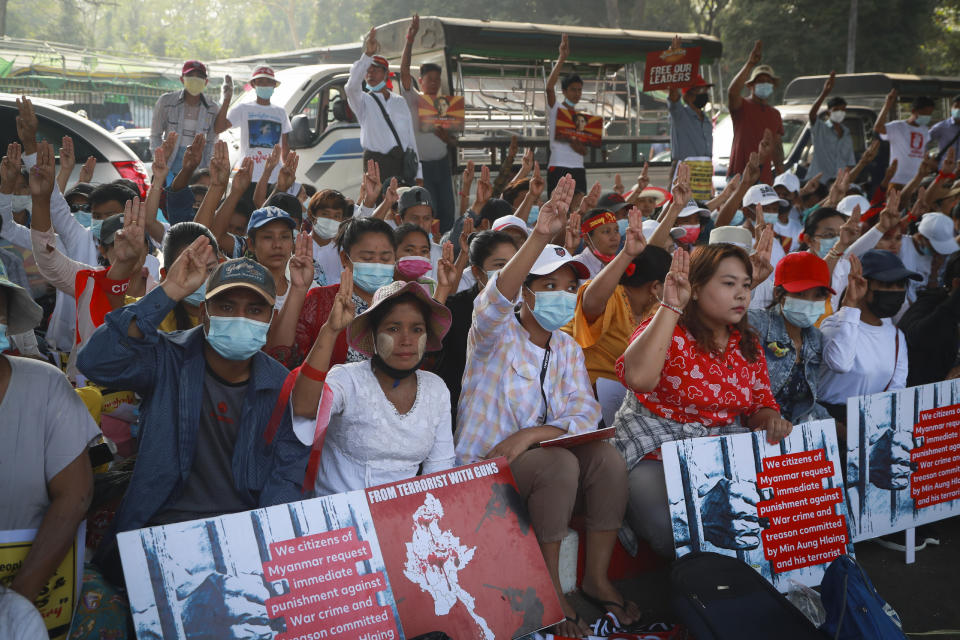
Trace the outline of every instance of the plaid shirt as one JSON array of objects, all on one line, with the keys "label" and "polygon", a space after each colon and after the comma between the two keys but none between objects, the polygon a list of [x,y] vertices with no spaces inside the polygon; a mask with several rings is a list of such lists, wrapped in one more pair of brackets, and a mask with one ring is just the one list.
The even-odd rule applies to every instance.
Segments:
[{"label": "plaid shirt", "polygon": [[601,415],[600,406],[593,396],[581,348],[570,336],[558,330],[552,333],[549,344],[550,357],[542,391],[540,377],[545,351],[533,344],[514,313],[515,302],[506,299],[497,288],[495,276],[474,301],[473,322],[468,334],[467,359],[457,417],[456,450],[459,463],[464,464],[481,459],[497,444],[520,429],[547,424],[577,434],[597,428]]}]

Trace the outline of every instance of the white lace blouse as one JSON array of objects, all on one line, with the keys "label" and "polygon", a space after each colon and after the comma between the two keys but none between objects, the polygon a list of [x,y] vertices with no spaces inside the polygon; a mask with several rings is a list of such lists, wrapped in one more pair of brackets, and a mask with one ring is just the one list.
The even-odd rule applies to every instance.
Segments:
[{"label": "white lace blouse", "polygon": [[[334,366],[327,375],[326,381],[333,393],[333,403],[316,482],[317,495],[325,495],[361,489],[414,477],[423,463],[423,475],[451,468],[455,459],[451,423],[449,391],[441,378],[431,372],[417,371],[417,392],[413,407],[402,415],[384,394],[373,372],[370,360],[365,361]],[[305,426],[312,435],[315,420],[295,418],[295,431],[302,432]]]}]

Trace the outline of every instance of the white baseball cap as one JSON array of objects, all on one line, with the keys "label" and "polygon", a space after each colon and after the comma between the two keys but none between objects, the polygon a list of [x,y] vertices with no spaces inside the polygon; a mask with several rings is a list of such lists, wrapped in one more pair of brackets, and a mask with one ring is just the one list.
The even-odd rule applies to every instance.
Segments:
[{"label": "white baseball cap", "polygon": [[836,208],[839,212],[847,216],[852,215],[854,208],[859,205],[861,214],[865,214],[871,208],[871,204],[869,200],[863,196],[854,194],[846,196],[839,202]]},{"label": "white baseball cap", "polygon": [[[643,220],[642,227],[642,232],[646,240],[649,240],[659,227],[659,222],[651,219]],[[675,240],[685,235],[685,230],[679,227],[673,227],[670,232],[670,236]]]},{"label": "white baseball cap", "polygon": [[757,204],[764,206],[772,204],[787,205],[787,201],[781,199],[774,189],[770,186],[765,184],[756,184],[749,188],[743,198],[743,206],[753,206]]},{"label": "white baseball cap", "polygon": [[712,229],[709,238],[709,245],[727,243],[736,245],[748,251],[752,249],[753,243],[753,234],[748,230],[741,226],[723,226]]},{"label": "white baseball cap", "polygon": [[936,212],[923,214],[917,229],[919,234],[926,238],[937,253],[943,255],[949,255],[960,250],[960,245],[956,242],[953,219],[943,213]]},{"label": "white baseball cap", "polygon": [[548,244],[542,251],[531,269],[530,274],[537,276],[548,275],[556,271],[566,265],[570,265],[576,273],[578,278],[585,279],[590,277],[590,273],[586,265],[579,261],[569,252],[561,246],[553,244]]},{"label": "white baseball cap", "polygon": [[779,175],[774,179],[773,186],[782,186],[787,189],[788,192],[793,193],[797,193],[800,188],[800,180],[793,172],[786,172]]},{"label": "white baseball cap", "polygon": [[677,218],[683,218],[691,215],[698,214],[705,217],[710,217],[711,213],[708,209],[701,207],[694,203],[686,206],[678,213]]},{"label": "white baseball cap", "polygon": [[529,230],[525,222],[517,216],[513,215],[507,215],[496,219],[491,228],[495,231],[500,231],[510,227],[515,227],[524,233],[527,237]]}]

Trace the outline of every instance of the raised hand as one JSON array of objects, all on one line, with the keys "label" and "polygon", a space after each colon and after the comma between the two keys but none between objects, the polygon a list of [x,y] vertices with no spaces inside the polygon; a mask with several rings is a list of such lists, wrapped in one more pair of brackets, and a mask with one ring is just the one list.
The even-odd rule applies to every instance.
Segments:
[{"label": "raised hand", "polygon": [[[232,189],[240,193],[245,192],[249,187],[252,181],[253,163],[253,159],[249,157],[245,157],[241,161],[240,165],[233,178]],[[216,146],[215,151],[216,154]]]},{"label": "raised hand", "polygon": [[951,146],[944,156],[941,172],[947,174],[955,174],[957,167],[956,150],[956,146]]},{"label": "raised hand", "polygon": [[755,215],[753,232],[755,241],[759,241],[760,238],[764,230],[767,226],[763,214],[762,204],[757,203],[754,208],[754,215]]},{"label": "raised hand", "polygon": [[[222,140],[218,140],[215,144],[209,167],[212,186],[216,186],[225,189],[229,182],[230,172],[230,164],[227,143]],[[251,160],[251,173],[252,171],[252,158]]]},{"label": "raised hand", "polygon": [[13,142],[8,145],[6,154],[0,163],[0,193],[12,194],[15,187],[19,179],[21,170],[21,149],[19,143]]},{"label": "raised hand", "polygon": [[751,152],[748,157],[748,161],[744,169],[741,179],[751,186],[755,184],[759,178],[761,173],[760,158],[759,154],[756,152]]},{"label": "raised hand", "polygon": [[896,89],[892,89],[887,95],[885,99],[885,108],[889,109],[894,107],[898,96],[898,93]]},{"label": "raised hand", "polygon": [[522,157],[521,162],[521,171],[524,176],[528,175],[532,169],[534,164],[534,153],[532,147],[528,147]]},{"label": "raised hand", "polygon": [[362,182],[362,197],[364,206],[368,207],[373,207],[379,197],[382,185],[379,166],[376,161],[369,159],[367,163],[367,168],[363,175]]},{"label": "raised hand", "polygon": [[558,49],[558,61],[565,61],[568,57],[570,52],[569,39],[567,34],[563,34],[561,38],[561,42]]},{"label": "raised hand", "polygon": [[114,262],[121,264],[137,264],[146,254],[147,247],[144,236],[144,231],[146,215],[146,206],[138,196],[131,200],[126,201],[123,214],[123,228],[114,235]]},{"label": "raised hand", "polygon": [[88,183],[92,180],[97,162],[95,156],[89,156],[82,166],[78,177],[78,181]]},{"label": "raised hand", "polygon": [[277,192],[285,192],[289,190],[295,182],[299,159],[299,155],[294,151],[289,151],[278,174],[276,188]]},{"label": "raised hand", "polygon": [[304,289],[308,289],[313,281],[314,275],[314,267],[312,255],[312,240],[309,233],[301,233],[296,237],[294,254],[289,261],[289,274],[290,285],[295,288]]},{"label": "raised hand", "polygon": [[271,152],[265,159],[264,172],[271,176],[275,167],[280,164],[282,151],[280,145],[276,144],[271,151]]},{"label": "raised hand", "polygon": [[848,258],[850,262],[850,271],[848,275],[848,283],[844,298],[843,306],[857,308],[867,293],[868,289],[867,279],[863,277],[862,264],[856,255],[851,254]]},{"label": "raised hand", "polygon": [[225,74],[221,90],[222,101],[228,104],[232,101],[234,88],[233,87],[233,82],[231,74]]},{"label": "raised hand", "polygon": [[572,200],[576,184],[575,180],[567,174],[559,180],[551,195],[551,199],[541,207],[533,232],[549,242],[565,228],[564,218]]},{"label": "raised hand", "polygon": [[762,59],[762,41],[756,40],[748,59],[748,65],[751,67],[758,65]]},{"label": "raised hand", "polygon": [[682,41],[680,35],[675,35],[672,40],[670,47],[670,50],[673,51],[682,48]]},{"label": "raised hand", "polygon": [[647,187],[650,183],[649,174],[648,176],[649,166],[649,162],[645,161],[640,175],[638,176],[636,189],[638,193]]},{"label": "raised hand", "polygon": [[213,249],[206,235],[201,235],[195,240],[182,252],[168,269],[166,276],[161,285],[166,293],[172,300],[179,301],[197,290],[206,280],[208,276],[207,265],[214,257]]},{"label": "raised hand", "polygon": [[156,184],[162,183],[165,179],[169,171],[169,162],[175,152],[178,135],[176,132],[170,132],[164,140],[160,147],[155,150],[152,164],[152,181]]},{"label": "raised hand", "polygon": [[452,289],[455,283],[458,283],[461,275],[460,271],[454,261],[453,252],[453,245],[450,241],[443,244],[441,257],[437,264],[437,275],[438,285]]},{"label": "raised hand", "polygon": [[900,211],[900,193],[896,188],[891,188],[887,193],[887,198],[884,207],[881,211],[877,223],[877,227],[879,231],[885,233],[899,225],[901,220]]},{"label": "raised hand", "polygon": [[836,73],[835,71],[831,71],[826,81],[822,90],[822,95],[825,96],[829,95],[832,91],[834,87],[835,83]]},{"label": "raised hand", "polygon": [[581,231],[580,229],[581,217],[579,213],[573,213],[569,215],[566,226],[564,245],[567,250],[571,253],[575,253],[579,246],[581,241]]},{"label": "raised hand", "polygon": [[930,210],[925,201],[926,187],[920,187],[917,192],[917,196],[912,207],[911,206],[910,214],[913,218],[918,219],[922,217],[926,213],[930,211]]},{"label": "raised hand", "polygon": [[596,207],[601,193],[601,185],[599,181],[595,181],[586,196],[581,200],[580,211],[586,212]]},{"label": "raised hand", "polygon": [[197,134],[191,143],[186,149],[182,161],[182,171],[186,170],[186,172],[191,173],[201,164],[203,156],[203,152],[206,142],[204,134]]},{"label": "raised hand", "polygon": [[408,29],[407,36],[407,41],[412,42],[418,32],[420,20],[419,15],[415,13],[412,17],[410,25]]},{"label": "raised hand", "polygon": [[767,225],[759,236],[754,250],[749,257],[753,268],[753,280],[752,284],[754,288],[767,279],[773,273],[774,269],[771,263],[772,250],[774,241],[775,234],[773,228]]},{"label": "raised hand", "polygon": [[507,155],[511,160],[515,157],[518,150],[519,138],[516,134],[512,134],[510,143],[508,149]]},{"label": "raised hand", "polygon": [[836,178],[830,190],[827,200],[828,206],[835,206],[846,195],[849,188],[849,181],[850,171],[846,168],[842,168],[838,170]]},{"label": "raised hand", "polygon": [[623,249],[624,253],[629,257],[633,259],[640,255],[645,249],[647,245],[646,239],[642,232],[642,214],[636,207],[632,207],[627,213],[628,221],[628,226],[625,237]]},{"label": "raised hand", "polygon": [[773,132],[769,129],[764,129],[763,135],[758,147],[759,157],[761,163],[769,162],[772,159],[774,147],[773,140]]},{"label": "raised hand", "polygon": [[673,185],[672,191],[673,201],[679,207],[684,207],[690,200],[691,195],[690,180],[690,166],[685,163],[680,163],[677,169],[677,175]]},{"label": "raised hand", "polygon": [[691,286],[689,282],[689,254],[683,249],[679,248],[674,251],[670,269],[664,281],[663,296],[663,302],[679,309],[684,309],[691,297]]},{"label": "raised hand", "polygon": [[341,274],[341,280],[338,292],[334,300],[333,305],[324,326],[328,330],[338,334],[346,328],[355,317],[355,307],[352,299],[353,291],[352,266],[347,266]]},{"label": "raised hand", "polygon": [[819,173],[807,180],[799,191],[798,195],[802,197],[814,192],[816,190],[820,183],[823,173],[819,171]]},{"label": "raised hand", "polygon": [[856,241],[860,234],[860,226],[861,214],[860,205],[856,205],[847,220],[841,227],[839,244],[844,247],[848,247]]},{"label": "raised hand", "polygon": [[882,188],[886,188],[892,180],[896,173],[898,168],[898,160],[894,158],[891,160],[889,165],[885,173],[881,186]]},{"label": "raised hand", "polygon": [[72,172],[76,164],[73,140],[70,136],[63,136],[60,151],[60,173],[69,176]]},{"label": "raised hand", "polygon": [[490,178],[490,170],[487,165],[483,165],[481,169],[481,175],[477,185],[477,191],[476,202],[478,203],[478,207],[482,207],[492,196],[493,190],[493,185]]},{"label": "raised hand", "polygon": [[37,141],[36,137],[39,125],[32,102],[25,95],[16,100],[18,111],[18,115],[16,121],[17,134],[24,147],[24,152],[29,154],[35,151]]},{"label": "raised hand", "polygon": [[376,37],[376,28],[372,26],[364,41],[364,51],[367,56],[373,56],[378,52],[380,47]]},{"label": "raised hand", "polygon": [[717,198],[720,202],[724,202],[736,191],[739,186],[741,178],[741,174],[736,174],[729,180]]},{"label": "raised hand", "polygon": [[474,230],[474,221],[472,217],[466,216],[463,222],[461,233],[459,238],[460,254],[458,258],[469,255],[469,238]]},{"label": "raised hand", "polygon": [[865,150],[861,158],[861,162],[864,164],[868,164],[874,160],[878,154],[881,146],[881,140],[878,138],[873,140]]},{"label": "raised hand", "polygon": [[613,192],[621,195],[625,192],[625,187],[622,181],[621,175],[618,172],[615,176],[615,179],[613,188]]},{"label": "raised hand", "polygon": [[534,202],[538,202],[546,187],[546,181],[542,176],[539,163],[533,163],[533,175],[529,183],[529,194],[533,199]]},{"label": "raised hand", "polygon": [[462,192],[465,194],[469,194],[475,174],[475,164],[473,160],[468,160],[462,176]]},{"label": "raised hand", "polygon": [[36,164],[31,170],[29,180],[29,184],[31,195],[35,198],[49,199],[52,192],[55,180],[55,161],[52,146],[47,142],[43,141],[37,145],[37,159]]},{"label": "raised hand", "polygon": [[398,180],[393,176],[390,180],[389,185],[384,193],[384,197],[381,205],[390,208],[399,200],[398,187]]}]

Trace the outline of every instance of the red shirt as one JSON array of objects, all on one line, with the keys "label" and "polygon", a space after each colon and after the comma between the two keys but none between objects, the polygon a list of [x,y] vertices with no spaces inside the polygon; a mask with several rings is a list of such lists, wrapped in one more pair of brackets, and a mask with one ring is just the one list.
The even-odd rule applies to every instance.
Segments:
[{"label": "red shirt", "polygon": [[[339,290],[339,284],[311,288],[307,293],[295,330],[295,344],[291,347],[278,347],[268,350],[268,354],[289,368],[297,366],[303,362],[312,347],[321,328],[328,318]],[[331,357],[330,366],[346,363],[347,352],[346,331],[342,331],[337,337]]]},{"label": "red shirt", "polygon": [[[765,406],[780,411],[771,391],[766,362],[758,340],[758,359],[751,363],[745,359],[739,347],[740,335],[738,330],[732,328],[726,349],[721,356],[700,350],[690,332],[678,324],[675,328],[672,340],[657,387],[649,393],[635,392],[636,397],[648,410],[661,417],[683,423],[697,422],[709,427],[717,427],[729,424],[738,416],[749,417]],[[616,364],[616,374],[624,385],[624,356],[620,356]],[[652,318],[641,323],[631,338],[632,343],[649,324]]]},{"label": "red shirt", "polygon": [[[769,129],[773,134],[782,136],[784,132],[781,115],[775,107],[745,97],[742,101],[740,109],[731,112],[734,134],[728,166],[728,178],[742,173],[748,161],[750,153],[758,150],[765,129]],[[773,177],[771,162],[767,162],[762,168],[759,184],[772,185]]]}]

